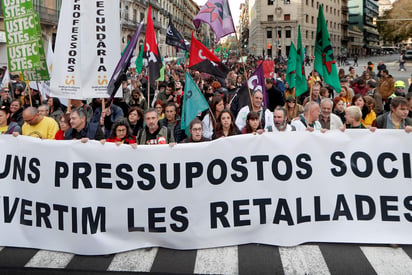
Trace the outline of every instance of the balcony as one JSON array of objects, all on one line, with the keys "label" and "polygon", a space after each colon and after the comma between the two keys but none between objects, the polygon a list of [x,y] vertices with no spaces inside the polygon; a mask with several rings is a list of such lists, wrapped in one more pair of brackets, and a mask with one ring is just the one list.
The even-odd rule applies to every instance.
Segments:
[{"label": "balcony", "polygon": [[[34,6],[35,11],[39,14],[41,24],[57,25],[58,24],[59,16],[59,11],[55,9],[51,9],[46,7],[47,6]],[[0,0],[0,17],[4,17],[3,14],[2,0],[1,2]]]}]

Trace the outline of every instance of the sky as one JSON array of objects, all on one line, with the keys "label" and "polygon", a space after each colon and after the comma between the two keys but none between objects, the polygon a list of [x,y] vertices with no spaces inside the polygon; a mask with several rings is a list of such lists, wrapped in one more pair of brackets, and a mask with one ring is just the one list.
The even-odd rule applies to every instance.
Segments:
[{"label": "sky", "polygon": [[[234,0],[228,0],[233,19],[235,26],[239,25],[240,3],[244,3],[244,1]],[[199,6],[200,7],[207,3],[207,0],[194,0]]]}]

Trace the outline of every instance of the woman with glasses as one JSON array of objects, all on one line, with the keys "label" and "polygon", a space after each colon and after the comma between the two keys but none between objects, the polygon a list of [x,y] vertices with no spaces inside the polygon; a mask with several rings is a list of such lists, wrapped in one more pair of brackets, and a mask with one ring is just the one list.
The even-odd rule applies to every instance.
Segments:
[{"label": "woman with glasses", "polygon": [[133,148],[137,148],[136,141],[136,137],[132,135],[132,130],[130,127],[129,123],[126,118],[121,118],[117,120],[116,120],[113,125],[109,136],[106,140],[101,140],[102,144],[106,141],[109,142],[113,142],[117,144],[115,145],[126,144],[130,144]]},{"label": "woman with glasses", "polygon": [[190,136],[182,141],[182,143],[194,143],[199,142],[210,141],[210,139],[203,137],[203,132],[202,134],[203,129],[202,122],[199,118],[194,118],[189,125],[189,128]]},{"label": "woman with glasses", "polygon": [[70,114],[68,113],[60,116],[58,122],[59,122],[60,130],[56,133],[55,138],[57,140],[64,140],[66,131],[70,129],[71,128],[70,119]]}]

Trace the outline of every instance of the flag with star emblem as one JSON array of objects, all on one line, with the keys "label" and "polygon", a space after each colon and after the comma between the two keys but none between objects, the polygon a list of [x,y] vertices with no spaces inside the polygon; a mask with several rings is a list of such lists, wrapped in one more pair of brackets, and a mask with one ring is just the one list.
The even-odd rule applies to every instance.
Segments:
[{"label": "flag with star emblem", "polygon": [[186,45],[184,38],[178,31],[173,24],[171,14],[169,14],[169,23],[167,28],[166,37],[166,44],[182,49],[186,51],[189,51],[188,47]]},{"label": "flag with star emblem", "polygon": [[235,29],[230,9],[229,4],[227,0],[209,0],[200,10],[193,20],[193,22],[197,30],[200,26],[200,21],[204,22],[208,24],[216,35],[216,43],[223,37],[227,35],[235,32]]},{"label": "flag with star emblem", "polygon": [[143,56],[147,59],[148,63],[149,75],[149,80],[151,85],[154,85],[155,81],[160,77],[160,70],[162,67],[162,62],[161,57],[156,40],[153,22],[151,11],[151,6],[149,6],[148,14],[147,19],[147,23]]},{"label": "flag with star emblem", "polygon": [[315,54],[314,67],[321,77],[323,77],[325,83],[330,85],[338,94],[341,90],[336,64],[333,53],[333,49],[331,44],[329,35],[323,12],[323,8],[320,4],[317,21],[317,26],[315,46]]},{"label": "flag with star emblem", "polygon": [[190,50],[189,69],[196,70],[200,72],[204,72],[215,76],[219,78],[225,78],[228,71],[226,67],[222,64],[221,60],[217,57],[205,46],[201,42],[194,38],[193,34],[192,32],[192,37]]}]

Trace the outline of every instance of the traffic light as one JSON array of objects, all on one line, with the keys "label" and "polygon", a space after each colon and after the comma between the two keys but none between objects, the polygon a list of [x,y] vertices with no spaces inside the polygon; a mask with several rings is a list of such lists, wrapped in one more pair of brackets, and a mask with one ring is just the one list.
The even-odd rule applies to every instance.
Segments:
[{"label": "traffic light", "polygon": [[377,25],[377,18],[375,17],[373,17],[373,23],[372,21],[373,25]]}]

